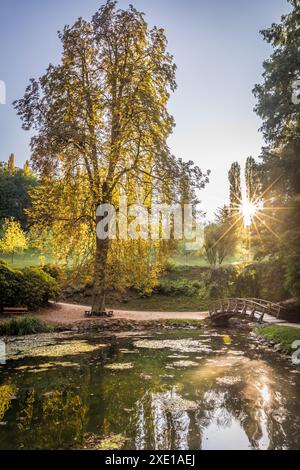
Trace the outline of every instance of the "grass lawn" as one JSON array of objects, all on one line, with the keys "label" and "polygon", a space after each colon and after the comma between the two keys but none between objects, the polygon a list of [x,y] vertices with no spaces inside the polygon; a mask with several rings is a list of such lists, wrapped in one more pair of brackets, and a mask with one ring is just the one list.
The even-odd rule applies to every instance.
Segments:
[{"label": "grass lawn", "polygon": [[[206,259],[204,257],[195,255],[175,255],[169,260],[177,267],[187,266],[192,267],[210,267],[210,265]],[[224,266],[234,264],[241,262],[241,259],[231,256],[226,258],[222,264],[222,266]]]},{"label": "grass lawn", "polygon": [[286,326],[274,325],[270,325],[268,326],[263,326],[256,328],[256,332],[258,336],[266,338],[266,339],[274,342],[280,344],[286,348],[292,351],[293,350],[292,345],[293,341],[300,340],[300,329]]},{"label": "grass lawn", "polygon": [[166,296],[159,294],[154,294],[149,297],[143,298],[136,296],[130,295],[127,302],[121,302],[113,301],[110,307],[116,309],[138,311],[153,311],[170,312],[174,311],[181,312],[187,311],[190,312],[207,310],[207,306],[196,296],[193,297],[189,296]]},{"label": "grass lawn", "polygon": [[0,259],[6,262],[10,267],[17,268],[21,268],[31,266],[36,266],[41,265],[41,256],[43,256],[43,263],[50,263],[54,260],[51,255],[42,255],[38,250],[32,249],[25,250],[26,251],[14,254],[13,261],[11,255],[0,254]]}]

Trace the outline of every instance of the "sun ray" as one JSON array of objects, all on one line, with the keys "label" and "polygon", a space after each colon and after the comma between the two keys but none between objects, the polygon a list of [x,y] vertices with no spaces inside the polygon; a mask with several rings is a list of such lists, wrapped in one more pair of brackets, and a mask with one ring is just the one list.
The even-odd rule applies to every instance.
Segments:
[{"label": "sun ray", "polygon": [[282,222],[282,220],[274,216],[272,216],[266,213],[262,212],[257,212],[262,216],[267,217],[267,218],[277,222]]},{"label": "sun ray", "polygon": [[213,249],[225,236],[236,226],[238,222],[242,220],[242,214],[235,222],[235,223],[230,226],[219,238],[213,245],[212,248]]},{"label": "sun ray", "polygon": [[270,232],[271,233],[280,240],[281,240],[281,237],[269,227],[265,221],[261,219],[257,214],[256,216],[258,219]]},{"label": "sun ray", "polygon": [[255,218],[253,220],[253,224],[255,228],[256,232],[257,233],[262,244],[263,245],[264,245],[262,237],[259,231],[259,229],[256,223]]}]

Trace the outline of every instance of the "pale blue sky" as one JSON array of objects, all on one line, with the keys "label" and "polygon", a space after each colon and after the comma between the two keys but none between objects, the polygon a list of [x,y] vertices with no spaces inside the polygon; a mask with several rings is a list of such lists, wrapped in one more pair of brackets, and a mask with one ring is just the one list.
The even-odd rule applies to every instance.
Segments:
[{"label": "pale blue sky", "polygon": [[[270,56],[271,49],[262,39],[258,30],[267,27],[290,9],[286,0],[136,0],[127,1],[120,0],[119,7],[125,7],[130,3],[145,13],[148,24],[165,28],[171,52],[178,67],[177,74],[178,89],[171,99],[169,107],[176,120],[176,128],[169,142],[172,152],[186,160],[192,159],[203,169],[212,169],[211,182],[201,194],[204,209],[211,216],[217,207],[223,204],[228,191],[227,174],[231,162],[237,160],[243,163],[248,155],[258,156],[263,141],[258,131],[261,122],[253,112],[255,101],[251,91],[255,83],[261,81],[262,61]],[[39,77],[50,62],[55,63],[59,61],[61,47],[56,33],[66,24],[71,24],[79,15],[89,19],[103,2],[96,0],[0,0],[0,54],[1,60],[0,79],[7,83],[7,105],[0,105],[0,160],[6,160],[11,151],[15,153],[17,165],[21,165],[30,155],[29,134],[21,130],[20,121],[10,103],[15,99],[21,97],[30,77]]]}]

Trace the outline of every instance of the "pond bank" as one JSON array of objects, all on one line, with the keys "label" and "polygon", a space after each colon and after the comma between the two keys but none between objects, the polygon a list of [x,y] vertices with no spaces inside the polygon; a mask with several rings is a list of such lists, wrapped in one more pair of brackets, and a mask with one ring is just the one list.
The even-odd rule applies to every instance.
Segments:
[{"label": "pond bank", "polygon": [[293,345],[296,341],[300,341],[300,328],[283,325],[264,325],[258,327],[254,330],[255,334],[262,342],[267,344],[271,347],[273,347],[275,352],[279,352],[288,354],[297,348],[293,347]]}]

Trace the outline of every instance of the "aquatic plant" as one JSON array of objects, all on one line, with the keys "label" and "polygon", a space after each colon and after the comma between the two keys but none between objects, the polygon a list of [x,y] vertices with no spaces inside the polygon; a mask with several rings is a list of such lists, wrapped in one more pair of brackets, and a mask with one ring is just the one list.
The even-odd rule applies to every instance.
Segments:
[{"label": "aquatic plant", "polygon": [[20,336],[34,334],[39,333],[43,333],[52,331],[52,327],[41,320],[36,318],[30,317],[26,317],[19,319],[14,319],[4,322],[0,324],[0,336]]}]

